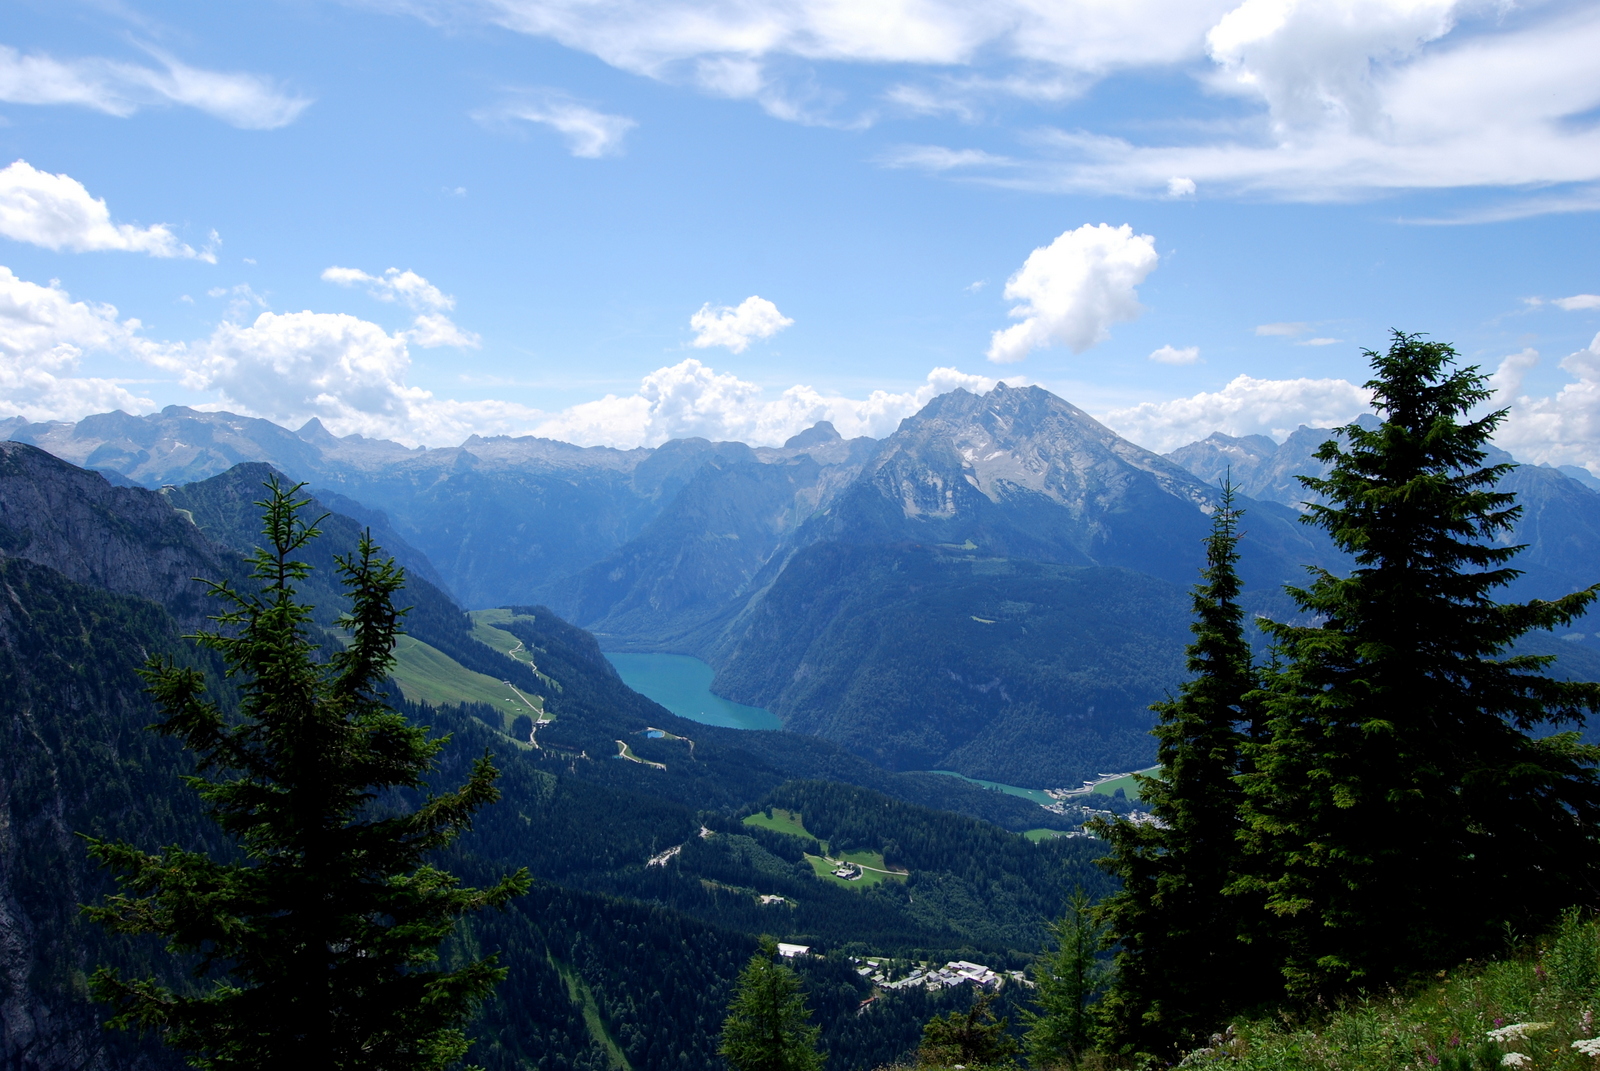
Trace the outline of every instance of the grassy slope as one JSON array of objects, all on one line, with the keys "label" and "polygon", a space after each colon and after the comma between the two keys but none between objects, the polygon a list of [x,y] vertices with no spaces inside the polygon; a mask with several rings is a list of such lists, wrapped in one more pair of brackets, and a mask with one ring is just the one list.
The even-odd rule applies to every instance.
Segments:
[{"label": "grassy slope", "polygon": [[[888,880],[905,880],[907,873],[889,868],[881,853],[872,851],[832,852],[826,841],[819,841],[826,856],[821,857],[806,853],[805,857],[818,877],[826,881],[852,888],[866,888]],[[781,808],[773,808],[770,819],[763,811],[745,817],[744,824],[772,830],[784,834],[814,839],[806,829],[801,814]],[[840,863],[846,861],[863,866],[862,876],[857,879],[849,880],[837,877],[832,872]]]},{"label": "grassy slope", "polygon": [[[1182,1065],[1257,1071],[1386,1071],[1397,1068],[1438,1069],[1442,1071],[1495,1071],[1501,1067],[1520,1066],[1527,1071],[1592,1071],[1600,1061],[1572,1049],[1573,1041],[1596,1037],[1595,1008],[1600,1002],[1600,934],[1593,921],[1574,913],[1552,935],[1504,960],[1477,967],[1470,965],[1410,995],[1385,994],[1342,1009],[1313,1025],[1292,1027],[1275,1020],[1239,1024],[1227,1044],[1190,1054]],[[1523,1037],[1496,1040],[1489,1033],[1519,1023],[1531,1025]],[[1528,1062],[1504,1062],[1512,1052],[1521,1054]]]},{"label": "grassy slope", "polygon": [[523,702],[520,694],[504,683],[489,676],[466,669],[438,650],[412,636],[402,636],[395,649],[396,662],[391,674],[408,700],[438,705],[468,703],[487,704],[502,712],[506,727],[516,715],[525,714],[537,719],[541,714],[539,697],[526,696],[533,706]]}]

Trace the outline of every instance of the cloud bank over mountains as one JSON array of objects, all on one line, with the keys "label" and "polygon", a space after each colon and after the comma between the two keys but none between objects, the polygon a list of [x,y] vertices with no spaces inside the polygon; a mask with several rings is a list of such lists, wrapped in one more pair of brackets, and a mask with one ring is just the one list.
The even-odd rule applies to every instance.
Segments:
[{"label": "cloud bank over mountains", "polygon": [[[39,286],[0,266],[0,416],[20,415],[32,421],[69,420],[115,408],[140,414],[157,409],[150,373],[163,371],[191,390],[212,393],[217,400],[204,406],[261,416],[294,428],[315,415],[334,433],[390,438],[409,444],[452,445],[473,434],[532,434],[587,445],[654,446],[673,438],[695,436],[773,446],[820,420],[830,420],[844,436],[883,437],[937,395],[959,387],[981,394],[1000,380],[947,367],[934,368],[923,383],[907,390],[877,390],[857,399],[796,383],[772,398],[763,386],[689,358],[648,373],[633,393],[611,394],[552,413],[509,401],[446,399],[408,383],[415,330],[392,331],[348,313],[261,311],[250,323],[223,321],[207,337],[187,342],[150,339],[137,319],[120,317],[115,307],[76,299],[57,285]],[[1109,428],[1158,453],[1219,431],[1233,435],[1264,434],[1280,440],[1302,425],[1327,427],[1348,422],[1370,407],[1366,390],[1342,378],[1268,379],[1239,375],[1218,390],[1096,412]],[[1600,340],[1558,362],[1573,380],[1549,397],[1522,394],[1523,378],[1541,357],[1531,349],[1504,358],[1494,378],[1497,404],[1512,407],[1498,441],[1524,461],[1583,465],[1600,474]],[[418,308],[451,308],[450,299],[420,275],[391,269],[379,277],[353,269],[331,269],[341,280]],[[130,374],[124,377],[81,375],[82,360],[93,353],[122,360]],[[1025,386],[1027,377],[1010,377],[1005,382]]]}]

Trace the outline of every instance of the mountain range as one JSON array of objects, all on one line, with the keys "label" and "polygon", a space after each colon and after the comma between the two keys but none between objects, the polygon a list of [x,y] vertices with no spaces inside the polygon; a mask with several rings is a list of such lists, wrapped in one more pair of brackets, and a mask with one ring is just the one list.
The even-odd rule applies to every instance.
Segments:
[{"label": "mountain range", "polygon": [[[245,462],[263,462],[312,486],[319,498],[382,533],[418,575],[466,606],[542,605],[596,635],[605,650],[691,653],[715,667],[717,694],[775,711],[790,728],[834,741],[887,770],[941,770],[1032,787],[1056,787],[1151,760],[1148,705],[1177,685],[1187,618],[1186,591],[1197,574],[1221,479],[1229,473],[1246,498],[1241,570],[1250,611],[1276,617],[1294,612],[1282,585],[1301,581],[1306,566],[1347,566],[1320,532],[1299,522],[1303,492],[1294,476],[1321,471],[1313,453],[1333,432],[1302,427],[1283,443],[1217,434],[1163,456],[1139,448],[1048,390],[1000,385],[982,396],[959,389],[937,397],[885,439],[843,439],[824,422],[772,449],[686,438],[651,449],[583,448],[540,438],[472,437],[458,447],[427,449],[327,432],[316,420],[294,432],[262,420],[174,407],[146,417],[109,413],[72,423],[10,424],[10,436],[122,481],[154,486],[194,483]],[[1517,595],[1546,597],[1590,583],[1600,571],[1600,493],[1562,471],[1524,464],[1506,478],[1526,509],[1514,538],[1527,543]],[[1581,627],[1557,651],[1600,645]]]},{"label": "mountain range", "polygon": [[[8,425],[12,441],[0,443],[0,748],[0,1068],[159,1068],[175,1066],[155,1043],[100,1029],[82,981],[97,962],[178,976],[157,948],[92,931],[76,911],[110,886],[87,862],[75,832],[224,851],[180,779],[192,764],[171,742],[143,730],[155,717],[137,672],[151,654],[198,667],[227,705],[231,687],[216,660],[183,639],[214,612],[195,576],[248,584],[246,558],[260,541],[255,503],[270,478],[304,481],[323,536],[307,550],[315,627],[338,643],[336,561],[367,531],[406,567],[407,635],[391,699],[412,717],[452,736],[436,776],[451,784],[486,749],[496,754],[503,795],[454,851],[452,866],[468,879],[526,864],[542,881],[508,912],[473,922],[461,939],[516,966],[483,1019],[474,1060],[498,1071],[537,1062],[561,1071],[707,1066],[730,982],[762,931],[825,949],[1022,966],[1069,883],[1102,889],[1092,840],[1058,838],[1084,817],[926,770],[1044,788],[1150,764],[1149,705],[1182,679],[1191,585],[1224,476],[1247,495],[1243,571],[1253,612],[1289,612],[1280,588],[1310,565],[1346,565],[1299,515],[1326,429],[1301,429],[1283,443],[1215,435],[1162,457],[1128,443],[1065,401],[1035,387],[941,395],[884,440],[845,440],[823,423],[773,449],[689,439],[628,451],[501,437],[430,450],[176,407],[145,418],[107,413],[72,424]],[[1523,504],[1519,590],[1537,597],[1589,583],[1600,560],[1600,494],[1571,474],[1520,465],[1504,481]],[[836,1067],[868,1068],[903,1056],[926,1018],[961,998],[911,994],[868,1022],[856,1014],[870,987],[836,956],[804,967]],[[723,729],[682,719],[624,685],[604,651],[695,653],[716,668],[718,693],[777,712],[784,731]],[[1600,679],[1600,642],[1583,625],[1533,642],[1571,674]],[[901,875],[862,889],[820,875],[819,859],[848,851]],[[799,830],[772,826],[777,809],[804,817]]]}]

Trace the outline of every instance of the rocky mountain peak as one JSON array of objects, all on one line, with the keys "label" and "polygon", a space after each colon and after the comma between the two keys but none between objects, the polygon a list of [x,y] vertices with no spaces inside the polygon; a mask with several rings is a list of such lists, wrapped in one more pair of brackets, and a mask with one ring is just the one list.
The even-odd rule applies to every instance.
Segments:
[{"label": "rocky mountain peak", "polygon": [[830,421],[823,420],[787,439],[783,445],[783,449],[796,449],[839,441],[843,438]]},{"label": "rocky mountain peak", "polygon": [[[1152,480],[1162,491],[1199,505],[1210,502],[1211,492],[1184,468],[1127,441],[1069,402],[1038,386],[1009,387],[1002,383],[982,396],[958,389],[934,399],[887,440],[875,464],[878,470],[925,466],[960,472],[959,478],[994,503],[1021,493],[1038,494],[1072,510],[1086,509],[1091,498],[1118,495],[1130,480]],[[917,508],[918,495],[902,495],[911,510]],[[946,495],[946,511],[954,506],[953,496]],[[905,478],[921,480],[907,472]]]}]

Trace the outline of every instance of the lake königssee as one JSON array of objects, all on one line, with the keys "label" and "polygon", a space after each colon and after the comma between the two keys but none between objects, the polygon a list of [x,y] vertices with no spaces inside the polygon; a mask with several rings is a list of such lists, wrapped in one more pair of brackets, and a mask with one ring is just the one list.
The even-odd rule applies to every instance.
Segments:
[{"label": "lake k\u00f6nigssee", "polygon": [[608,653],[604,655],[613,665],[626,685],[683,718],[710,725],[743,729],[777,730],[783,728],[780,718],[765,709],[736,703],[714,695],[710,689],[714,674],[712,667],[698,659],[688,655],[649,653]]}]

